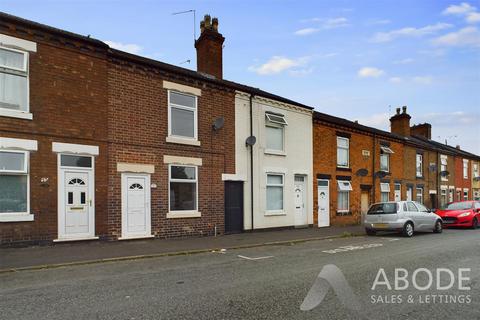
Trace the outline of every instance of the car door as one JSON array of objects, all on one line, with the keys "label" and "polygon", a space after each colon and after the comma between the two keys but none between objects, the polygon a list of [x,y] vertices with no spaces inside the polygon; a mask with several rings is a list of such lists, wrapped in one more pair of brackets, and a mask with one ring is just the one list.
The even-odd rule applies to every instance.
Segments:
[{"label": "car door", "polygon": [[437,220],[436,215],[433,214],[423,205],[421,203],[415,202],[416,207],[417,205],[419,220],[421,221],[422,225],[422,229],[428,230],[432,230],[434,227],[436,220]]},{"label": "car door", "polygon": [[412,201],[408,201],[404,204],[406,204],[407,210],[407,216],[411,218],[414,223],[414,226],[415,230],[421,230],[422,228],[422,224],[421,217],[420,217],[418,209]]}]

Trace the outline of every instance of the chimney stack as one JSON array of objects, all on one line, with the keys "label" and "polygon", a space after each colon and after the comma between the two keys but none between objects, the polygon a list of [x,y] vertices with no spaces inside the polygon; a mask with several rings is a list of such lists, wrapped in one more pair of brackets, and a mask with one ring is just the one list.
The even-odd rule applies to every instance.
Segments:
[{"label": "chimney stack", "polygon": [[203,20],[200,23],[200,27],[201,33],[199,37],[195,42],[195,47],[197,51],[197,70],[198,72],[207,74],[219,79],[223,79],[223,43],[225,39],[218,31],[218,18],[211,18],[210,15],[205,15]]},{"label": "chimney stack", "polygon": [[427,123],[425,123],[421,124],[415,125],[410,128],[410,131],[412,136],[415,135],[424,137],[430,140],[431,138],[431,124]]},{"label": "chimney stack", "polygon": [[406,136],[410,136],[410,121],[411,117],[410,116],[407,112],[407,106],[403,106],[402,109],[402,113],[400,113],[400,108],[396,108],[396,114],[390,118],[391,126],[391,132],[399,135]]}]

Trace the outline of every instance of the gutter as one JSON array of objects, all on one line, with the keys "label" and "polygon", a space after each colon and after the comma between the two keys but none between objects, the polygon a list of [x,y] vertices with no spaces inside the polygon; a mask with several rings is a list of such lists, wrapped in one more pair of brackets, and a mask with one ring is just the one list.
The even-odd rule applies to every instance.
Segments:
[{"label": "gutter", "polygon": [[[254,188],[253,179],[254,175],[253,170],[254,172],[253,163],[253,151],[254,145],[251,145],[250,148],[250,179],[251,209],[251,230],[254,230]],[[250,94],[250,136],[253,136],[253,98],[254,98],[253,94]]]}]

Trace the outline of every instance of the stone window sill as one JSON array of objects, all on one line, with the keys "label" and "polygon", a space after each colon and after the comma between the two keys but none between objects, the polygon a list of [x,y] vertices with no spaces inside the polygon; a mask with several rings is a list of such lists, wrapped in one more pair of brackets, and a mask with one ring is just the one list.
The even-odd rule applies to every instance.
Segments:
[{"label": "stone window sill", "polygon": [[33,214],[25,213],[0,213],[0,222],[25,222],[32,221],[34,220],[34,216]]},{"label": "stone window sill", "polygon": [[180,137],[179,137],[170,136],[166,137],[166,142],[169,143],[182,144],[186,145],[199,146],[201,145],[201,142],[195,139],[182,138]]},{"label": "stone window sill", "polygon": [[7,117],[23,119],[29,120],[33,120],[33,114],[28,112],[23,111],[13,110],[8,109],[0,108],[0,116]]},{"label": "stone window sill", "polygon": [[196,218],[201,217],[201,212],[197,211],[174,211],[172,212],[167,212],[167,218]]}]

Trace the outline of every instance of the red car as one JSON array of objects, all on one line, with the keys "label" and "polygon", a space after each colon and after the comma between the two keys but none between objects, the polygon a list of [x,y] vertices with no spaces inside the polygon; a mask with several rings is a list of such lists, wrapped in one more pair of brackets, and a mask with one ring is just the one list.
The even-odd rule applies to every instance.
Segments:
[{"label": "red car", "polygon": [[463,201],[450,203],[443,209],[440,209],[434,212],[442,218],[444,226],[447,227],[453,226],[458,227],[469,227],[475,229],[479,227],[480,221],[480,202],[476,201]]}]

